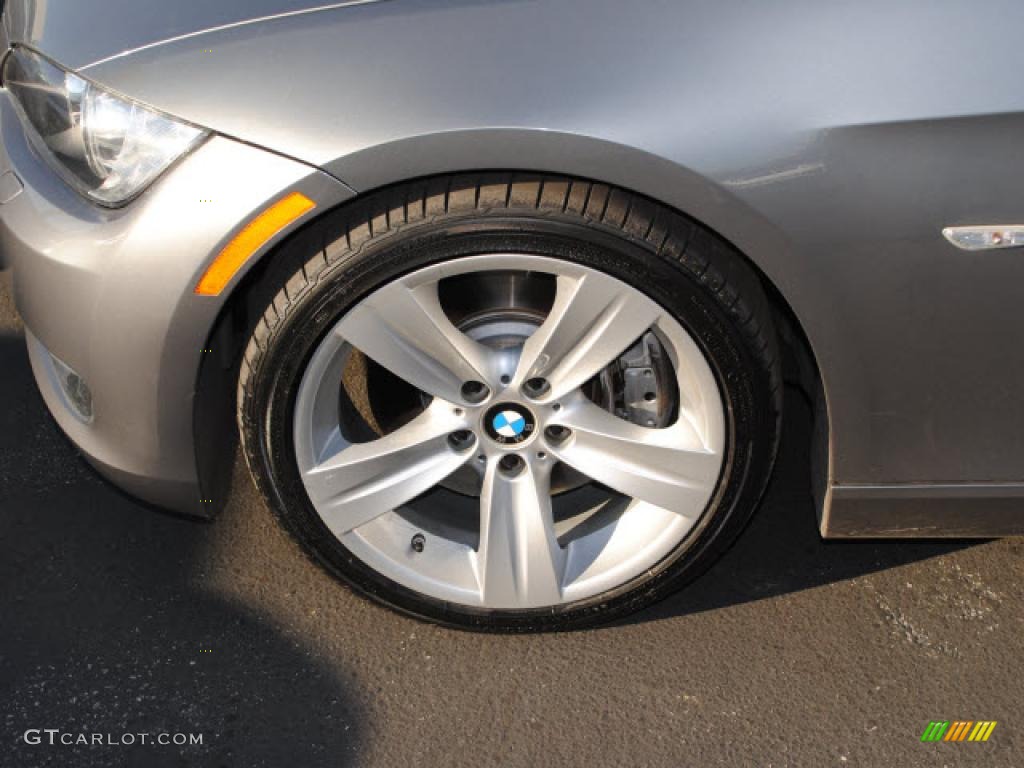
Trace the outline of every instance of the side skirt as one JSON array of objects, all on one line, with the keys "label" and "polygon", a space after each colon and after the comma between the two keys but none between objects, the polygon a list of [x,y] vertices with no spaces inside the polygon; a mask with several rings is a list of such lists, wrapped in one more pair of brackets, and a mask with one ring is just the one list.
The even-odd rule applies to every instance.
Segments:
[{"label": "side skirt", "polygon": [[827,494],[820,523],[820,534],[825,538],[983,538],[1024,535],[1024,484],[991,483],[987,484],[833,485]]}]

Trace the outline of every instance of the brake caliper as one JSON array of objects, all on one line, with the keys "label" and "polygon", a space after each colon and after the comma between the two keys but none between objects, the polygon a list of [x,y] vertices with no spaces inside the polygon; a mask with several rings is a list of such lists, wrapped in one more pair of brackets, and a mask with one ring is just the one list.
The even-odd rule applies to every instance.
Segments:
[{"label": "brake caliper", "polygon": [[615,412],[622,418],[639,425],[651,428],[666,427],[672,417],[673,407],[671,367],[660,342],[653,332],[648,332],[624,353],[610,369],[612,390],[615,394]]}]

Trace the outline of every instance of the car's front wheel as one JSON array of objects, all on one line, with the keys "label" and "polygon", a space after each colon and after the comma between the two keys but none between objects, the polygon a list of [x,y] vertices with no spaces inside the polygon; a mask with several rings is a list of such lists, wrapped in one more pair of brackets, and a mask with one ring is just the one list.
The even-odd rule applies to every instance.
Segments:
[{"label": "car's front wheel", "polygon": [[326,242],[324,250],[312,249],[267,308],[246,350],[239,387],[239,420],[247,461],[259,486],[284,523],[324,565],[362,592],[412,614],[449,624],[484,629],[521,630],[571,628],[606,621],[648,604],[693,578],[734,538],[758,502],[775,456],[780,416],[780,373],[770,315],[757,278],[731,247],[692,221],[639,196],[590,182],[545,177],[443,180],[386,190],[326,216],[302,242]]}]

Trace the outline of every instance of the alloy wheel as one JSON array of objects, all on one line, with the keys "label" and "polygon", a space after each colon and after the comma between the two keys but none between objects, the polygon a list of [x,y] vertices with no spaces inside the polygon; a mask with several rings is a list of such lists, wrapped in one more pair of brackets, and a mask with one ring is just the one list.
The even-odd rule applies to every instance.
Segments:
[{"label": "alloy wheel", "polygon": [[343,315],[317,346],[303,374],[294,409],[293,438],[301,480],[317,514],[348,551],[378,573],[416,592],[459,605],[506,610],[554,607],[604,593],[648,571],[695,531],[718,483],[725,452],[725,417],[717,383],[702,351],[678,321],[638,289],[604,273],[576,263],[529,254],[488,254],[460,258],[423,268],[376,289]]}]

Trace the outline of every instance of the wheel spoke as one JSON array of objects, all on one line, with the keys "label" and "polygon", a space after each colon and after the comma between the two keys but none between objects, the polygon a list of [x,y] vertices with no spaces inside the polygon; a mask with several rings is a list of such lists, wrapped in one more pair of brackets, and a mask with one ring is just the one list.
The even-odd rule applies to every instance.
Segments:
[{"label": "wheel spoke", "polygon": [[554,304],[546,320],[525,343],[514,382],[516,387],[533,378],[546,378],[551,389],[541,398],[546,401],[562,397],[590,379],[623,352],[652,326],[662,312],[657,305],[638,291],[594,272],[578,277],[559,276]]},{"label": "wheel spoke", "polygon": [[469,381],[481,381],[494,388],[494,356],[489,350],[457,329],[448,318],[440,304],[436,282],[411,287],[399,281],[380,290],[361,302],[342,319],[336,330],[344,339],[380,365],[419,389],[449,402],[459,402],[462,383]]},{"label": "wheel spoke", "polygon": [[478,557],[478,574],[484,604],[493,607],[520,608],[553,605],[561,602],[561,584],[565,561],[565,552],[558,544],[554,531],[548,470],[535,470],[529,465],[515,477],[509,477],[499,470],[497,461],[491,460],[486,471],[481,498],[481,524]]},{"label": "wheel spoke", "polygon": [[448,435],[462,425],[448,405],[431,407],[408,424],[383,437],[369,442],[350,445],[305,472],[303,478],[308,495],[334,534],[342,535],[409,501],[442,481],[467,461],[473,451],[457,451],[449,444]]},{"label": "wheel spoke", "polygon": [[553,444],[550,449],[558,458],[582,473],[628,496],[646,501],[661,508],[693,516],[703,511],[703,504],[717,483],[722,457],[707,448],[697,431],[683,417],[666,429],[649,429],[624,420],[581,398],[564,413],[561,423],[573,432],[563,445]]}]

